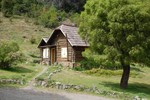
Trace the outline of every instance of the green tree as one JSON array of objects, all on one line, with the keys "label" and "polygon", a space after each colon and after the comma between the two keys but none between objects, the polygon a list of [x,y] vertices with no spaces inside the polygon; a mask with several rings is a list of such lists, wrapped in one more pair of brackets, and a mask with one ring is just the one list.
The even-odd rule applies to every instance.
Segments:
[{"label": "green tree", "polygon": [[6,42],[2,41],[0,41],[0,68],[8,68],[18,63],[23,61],[24,59],[24,58],[23,54],[19,52],[19,47],[17,43],[13,43],[12,41],[12,43],[8,42],[4,41]]},{"label": "green tree", "polygon": [[121,88],[125,88],[128,86],[128,82],[130,73],[130,64],[133,63],[137,63],[150,65],[150,12],[150,7],[145,5],[145,3],[140,1],[141,0],[133,0],[135,1],[129,0],[88,0],[85,6],[85,10],[81,15],[81,22],[79,28],[79,30],[81,34],[81,36],[89,42],[93,51],[98,53],[102,55],[106,55],[107,59],[111,61],[119,61],[123,69],[123,72],[122,77],[120,82],[120,86]]},{"label": "green tree", "polygon": [[39,23],[46,27],[52,28],[57,26],[58,24],[58,16],[59,18],[57,11],[57,9],[52,6],[53,7],[51,7],[46,11],[44,11],[41,15],[40,17],[39,15]]},{"label": "green tree", "polygon": [[1,10],[3,13],[5,17],[11,17],[13,14],[13,4],[14,6],[13,0],[2,0],[1,5]]}]

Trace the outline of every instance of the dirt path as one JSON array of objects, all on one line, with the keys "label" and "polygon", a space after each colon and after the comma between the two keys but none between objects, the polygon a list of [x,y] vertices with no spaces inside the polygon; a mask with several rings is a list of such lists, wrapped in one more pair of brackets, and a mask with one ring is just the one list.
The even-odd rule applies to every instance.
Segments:
[{"label": "dirt path", "polygon": [[22,89],[28,90],[29,89],[33,89],[34,87],[35,79],[47,71],[48,67],[46,66],[42,66],[44,67],[42,71],[32,78],[32,80],[30,80],[27,86]]}]

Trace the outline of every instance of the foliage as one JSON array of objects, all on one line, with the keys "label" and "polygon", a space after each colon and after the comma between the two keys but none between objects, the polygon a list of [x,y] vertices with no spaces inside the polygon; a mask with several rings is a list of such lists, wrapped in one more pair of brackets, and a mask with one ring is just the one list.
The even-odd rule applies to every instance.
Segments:
[{"label": "foliage", "polygon": [[[85,73],[89,75],[102,76],[117,76],[117,75],[121,76],[122,72],[122,70],[110,70],[104,69],[100,69],[92,68],[94,69],[84,71],[84,73]],[[131,77],[135,77],[139,74],[141,74],[136,71],[131,71]]]},{"label": "foliage", "polygon": [[41,4],[39,3],[35,0],[2,0],[1,6],[3,7],[1,9],[5,17],[11,17],[13,15],[27,15],[29,17],[37,17],[39,14],[39,12],[41,8]]},{"label": "foliage", "polygon": [[120,69],[121,67],[119,62],[111,61],[110,61],[106,59],[106,55],[100,55],[91,51],[92,50],[89,49],[85,50],[82,54],[85,59],[81,61],[81,67],[85,68],[83,69],[89,69],[87,70],[94,68],[110,69]]},{"label": "foliage", "polygon": [[13,0],[2,0],[1,3],[1,9],[3,13],[4,16],[7,17],[11,17],[13,14],[13,9],[12,11],[13,7],[13,4],[14,6]]},{"label": "foliage", "polygon": [[38,2],[40,2],[44,4],[48,4],[47,5],[51,6],[51,5],[55,7],[59,10],[63,10],[67,12],[73,11],[78,12],[83,11],[83,7],[86,2],[86,0],[43,0],[45,1],[38,0]]},{"label": "foliage", "polygon": [[86,0],[79,0],[81,1],[75,0],[74,1],[68,0],[50,0],[46,1],[30,0],[2,0],[2,11],[5,17],[12,17],[14,15],[18,15],[22,16],[35,18],[36,21],[35,24],[41,24],[46,27],[56,27],[58,24],[58,22],[61,22],[67,19],[67,18],[71,18],[71,22],[72,21],[78,25],[79,25],[80,20],[79,18],[79,14],[78,14],[82,9],[83,11],[83,5],[84,5]]},{"label": "foliage", "polygon": [[49,8],[49,9],[44,11],[39,17],[39,23],[46,27],[51,28],[52,27],[56,27],[58,24],[58,14],[56,8],[53,7]]},{"label": "foliage", "polygon": [[40,8],[40,4],[37,4],[39,3],[35,0],[14,0],[13,13],[19,15],[23,14],[28,16],[29,17],[36,17],[40,14],[38,14],[39,12],[38,11]]},{"label": "foliage", "polygon": [[0,68],[8,68],[18,63],[18,62],[22,62],[24,59],[24,58],[23,54],[19,52],[19,47],[17,43],[15,43],[11,42],[13,43],[6,42],[2,42],[1,40],[0,44],[0,48],[1,46],[0,51]]},{"label": "foliage", "polygon": [[[90,1],[86,4],[85,9],[85,11],[81,14],[82,22],[80,25],[80,32],[82,37],[87,39],[90,42],[91,46],[95,49],[92,49],[100,54],[108,54],[107,58],[111,60],[117,60],[123,57],[126,63],[134,62],[134,61],[138,62],[147,63],[141,58],[146,58],[145,60],[149,63],[149,53],[148,49],[150,45],[149,38],[149,33],[150,29],[149,26],[150,22],[148,21],[150,18],[150,13],[148,12],[149,8],[148,8],[143,11],[143,6],[141,6],[137,4],[127,4],[130,2],[120,2],[117,0],[113,1],[107,1],[102,3],[101,1]],[[94,7],[90,9],[89,7]],[[117,7],[115,8],[113,10],[113,7]],[[112,5],[110,4],[108,3],[112,3]],[[103,5],[106,4],[105,6]]]},{"label": "foliage", "polygon": [[122,67],[123,67],[123,75],[121,81],[121,87],[127,87],[128,80],[130,71],[130,64],[133,62],[141,63],[146,64],[150,64],[150,34],[149,36],[150,28],[150,7],[148,6],[143,6],[143,2],[140,2],[140,0],[133,1],[129,0],[104,0],[106,1],[95,0],[93,1],[89,0],[85,6],[85,11],[81,13],[81,18],[80,31],[81,35],[84,39],[88,40],[92,48],[92,50],[102,55],[106,55],[107,60],[120,62]]},{"label": "foliage", "polygon": [[70,20],[78,26],[79,26],[80,22],[80,14],[78,13],[71,13]]},{"label": "foliage", "polygon": [[86,70],[82,67],[80,66],[77,66],[73,67],[73,70],[78,71],[82,71]]}]

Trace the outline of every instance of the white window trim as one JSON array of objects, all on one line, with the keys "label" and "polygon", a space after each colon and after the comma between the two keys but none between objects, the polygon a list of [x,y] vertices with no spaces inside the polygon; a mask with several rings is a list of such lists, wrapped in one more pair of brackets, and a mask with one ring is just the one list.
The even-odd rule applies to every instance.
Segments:
[{"label": "white window trim", "polygon": [[61,47],[61,58],[67,58],[67,47],[63,47],[62,49]]},{"label": "white window trim", "polygon": [[49,58],[49,48],[44,48],[43,51],[43,58]]}]

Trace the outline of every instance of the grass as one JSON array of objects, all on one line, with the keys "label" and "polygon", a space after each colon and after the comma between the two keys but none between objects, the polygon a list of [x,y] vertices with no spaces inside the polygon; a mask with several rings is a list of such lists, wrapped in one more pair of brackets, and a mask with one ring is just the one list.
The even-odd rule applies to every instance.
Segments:
[{"label": "grass", "polygon": [[57,66],[49,66],[48,70],[43,74],[40,76],[36,78],[38,79],[47,79],[50,73],[56,70],[57,68]]},{"label": "grass", "polygon": [[[104,75],[100,76],[92,75],[88,75],[83,72],[73,71],[74,70],[64,68],[61,72],[57,74],[52,77],[53,80],[68,84],[73,84],[82,85],[90,87],[95,86],[99,89],[103,91],[112,92],[119,93],[117,94],[124,93],[121,95],[119,95],[119,99],[126,99],[127,97],[132,98],[136,96],[140,96],[142,98],[146,98],[150,99],[149,90],[150,92],[150,79],[149,81],[150,72],[149,74],[150,68],[145,67],[143,68],[137,68],[142,72],[136,76],[138,77],[130,77],[129,84],[128,88],[124,90],[122,89],[120,89],[119,84],[121,76],[122,75],[112,76]],[[134,71],[136,70],[131,69]]]},{"label": "grass", "polygon": [[34,66],[28,64],[24,64],[22,65],[21,63],[20,67],[13,67],[6,70],[2,69],[0,69],[0,74],[1,72],[0,77],[0,79],[24,79],[26,82],[32,79],[32,77],[36,75],[38,73],[44,68],[39,65],[38,64]]}]

